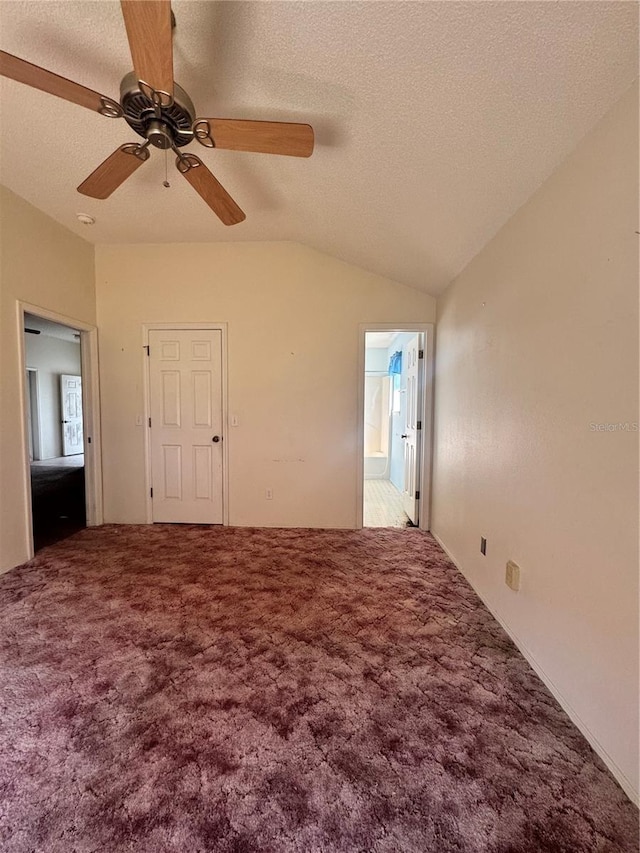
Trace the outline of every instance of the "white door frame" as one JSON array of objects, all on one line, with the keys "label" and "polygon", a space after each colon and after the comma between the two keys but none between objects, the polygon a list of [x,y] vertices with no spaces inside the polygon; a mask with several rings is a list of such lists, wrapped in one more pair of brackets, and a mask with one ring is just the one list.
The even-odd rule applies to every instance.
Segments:
[{"label": "white door frame", "polygon": [[40,461],[41,457],[41,447],[42,443],[41,438],[40,403],[39,372],[37,368],[26,367],[26,371],[28,376],[26,389],[27,397],[27,401],[30,406],[30,411],[27,409],[27,420],[29,425],[29,416],[31,424],[31,437],[33,452],[33,461]]},{"label": "white door frame", "polygon": [[97,330],[95,326],[41,307],[17,300],[16,305],[16,316],[18,325],[20,390],[22,403],[20,416],[24,460],[24,487],[27,498],[27,512],[25,518],[25,533],[29,559],[33,558],[34,550],[30,466],[28,436],[27,396],[29,392],[26,379],[25,314],[30,314],[78,330],[80,335],[81,359],[83,382],[84,464],[86,502],[86,526],[97,526],[103,523],[102,460]]},{"label": "white door frame", "polygon": [[222,448],[223,460],[222,494],[223,526],[229,526],[229,490],[228,486],[229,456],[228,379],[227,344],[227,322],[221,323],[146,323],[142,325],[142,338],[144,417],[145,475],[146,510],[146,523],[153,524],[153,511],[151,495],[151,445],[149,427],[150,409],[150,371],[148,354],[149,340],[149,332],[155,330],[176,330],[180,331],[199,330],[217,330],[221,332],[221,341],[222,353],[221,364],[223,444]]},{"label": "white door frame", "polygon": [[357,478],[356,501],[356,529],[363,528],[364,454],[364,402],[366,333],[378,331],[420,333],[424,333],[424,369],[422,373],[422,386],[421,390],[422,404],[420,415],[422,422],[420,450],[420,468],[417,479],[420,492],[419,529],[430,530],[432,465],[434,346],[434,324],[400,323],[360,323],[359,330],[358,372]]}]

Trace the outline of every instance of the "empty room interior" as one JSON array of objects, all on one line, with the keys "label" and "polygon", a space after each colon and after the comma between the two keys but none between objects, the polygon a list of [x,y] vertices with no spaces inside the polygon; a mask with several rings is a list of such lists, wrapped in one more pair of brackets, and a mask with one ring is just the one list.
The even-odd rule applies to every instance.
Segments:
[{"label": "empty room interior", "polygon": [[631,853],[639,850],[639,445],[638,2],[430,2],[12,0],[0,3],[0,845],[8,853],[254,853]]}]

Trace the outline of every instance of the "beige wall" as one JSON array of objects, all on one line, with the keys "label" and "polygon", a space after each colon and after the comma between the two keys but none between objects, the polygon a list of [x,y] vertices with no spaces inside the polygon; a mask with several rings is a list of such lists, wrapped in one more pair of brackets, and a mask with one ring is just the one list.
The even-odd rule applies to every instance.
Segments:
[{"label": "beige wall", "polygon": [[94,258],[93,247],[0,185],[0,572],[24,561],[28,556],[27,501],[26,479],[24,475],[26,454],[18,354],[20,345],[17,306],[18,299],[87,323],[95,323]]},{"label": "beige wall", "polygon": [[[632,795],[638,791],[638,432],[592,430],[591,424],[638,422],[638,92],[636,87],[617,105],[475,259],[439,300],[436,353],[436,430],[433,529],[470,581],[548,680]],[[522,589],[514,594],[504,583],[505,562],[513,558],[522,568]],[[487,557],[479,555],[480,536],[488,538]]]},{"label": "beige wall", "polygon": [[[96,278],[100,347],[105,521],[139,523],[146,521],[144,426],[136,426],[136,417],[143,412],[142,323],[228,322],[229,412],[238,416],[239,426],[228,429],[229,473],[229,518],[232,525],[350,527],[356,526],[358,324],[362,322],[430,323],[435,317],[435,301],[431,296],[380,278],[296,243],[233,243],[99,246],[96,250]],[[265,500],[265,488],[273,488],[273,501]]]}]

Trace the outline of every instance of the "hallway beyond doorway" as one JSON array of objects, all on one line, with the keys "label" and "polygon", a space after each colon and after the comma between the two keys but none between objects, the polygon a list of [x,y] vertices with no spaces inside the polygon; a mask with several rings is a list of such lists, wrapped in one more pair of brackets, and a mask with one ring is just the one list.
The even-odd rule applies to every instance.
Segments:
[{"label": "hallway beyond doorway", "polygon": [[84,453],[71,456],[51,458],[46,460],[30,462],[34,551],[38,551],[42,548],[66,538],[86,526],[86,501],[84,459]]},{"label": "hallway beyond doorway", "polygon": [[66,467],[75,468],[84,466],[84,453],[80,453],[68,456],[55,457],[43,460],[32,460],[30,464],[33,467]]}]

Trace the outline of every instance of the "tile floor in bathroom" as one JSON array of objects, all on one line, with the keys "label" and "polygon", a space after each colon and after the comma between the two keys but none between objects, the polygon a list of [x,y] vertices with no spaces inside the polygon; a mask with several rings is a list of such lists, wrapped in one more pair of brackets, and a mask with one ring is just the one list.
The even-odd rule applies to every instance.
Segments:
[{"label": "tile floor in bathroom", "polygon": [[409,518],[404,511],[402,495],[390,481],[385,479],[364,479],[364,517],[363,522],[365,527],[406,527]]}]

